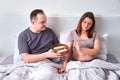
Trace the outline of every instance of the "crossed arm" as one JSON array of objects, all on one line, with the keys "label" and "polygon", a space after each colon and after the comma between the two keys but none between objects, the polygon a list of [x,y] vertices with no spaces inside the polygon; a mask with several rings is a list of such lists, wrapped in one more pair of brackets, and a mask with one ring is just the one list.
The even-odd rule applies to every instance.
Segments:
[{"label": "crossed arm", "polygon": [[94,44],[93,48],[80,48],[80,46],[77,41],[74,41],[74,44],[76,49],[73,53],[73,57],[77,60],[82,61],[88,61],[93,59],[99,54],[100,48],[100,41],[101,40],[97,39],[94,41]]}]

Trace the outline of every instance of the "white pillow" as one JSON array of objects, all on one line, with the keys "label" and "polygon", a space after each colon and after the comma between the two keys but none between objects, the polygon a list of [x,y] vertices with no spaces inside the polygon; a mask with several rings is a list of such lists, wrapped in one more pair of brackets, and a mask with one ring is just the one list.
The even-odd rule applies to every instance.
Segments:
[{"label": "white pillow", "polygon": [[66,40],[69,33],[62,32],[61,34],[60,32],[60,43],[66,44]]},{"label": "white pillow", "polygon": [[[98,56],[98,58],[105,60],[107,59],[107,52],[108,54],[106,42],[107,42],[107,34],[102,34],[104,35],[100,37],[101,39],[101,48],[100,52]],[[60,36],[60,43],[61,43],[65,44],[66,42],[66,38],[67,40],[68,33],[61,33]]]},{"label": "white pillow", "polygon": [[14,49],[14,53],[13,62],[16,63],[20,61],[21,61],[21,55],[19,54],[18,45],[18,35],[15,35],[15,42]]},{"label": "white pillow", "polygon": [[107,52],[108,54],[107,45],[107,39],[108,35],[106,34],[102,34],[104,35],[100,37],[101,39],[101,48],[100,52],[98,56],[98,58],[105,60],[107,59]]}]

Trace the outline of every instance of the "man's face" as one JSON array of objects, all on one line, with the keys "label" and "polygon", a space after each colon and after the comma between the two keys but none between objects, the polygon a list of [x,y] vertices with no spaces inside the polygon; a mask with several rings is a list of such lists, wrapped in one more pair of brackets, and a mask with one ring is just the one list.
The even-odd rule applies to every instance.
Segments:
[{"label": "man's face", "polygon": [[39,32],[45,30],[46,29],[47,21],[46,23],[47,19],[45,14],[37,14],[37,19],[32,21],[34,22],[33,23],[35,30]]}]

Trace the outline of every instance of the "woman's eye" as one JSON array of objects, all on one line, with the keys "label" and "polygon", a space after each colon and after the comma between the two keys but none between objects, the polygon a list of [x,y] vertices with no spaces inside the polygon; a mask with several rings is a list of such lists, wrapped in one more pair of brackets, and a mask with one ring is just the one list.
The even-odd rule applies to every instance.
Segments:
[{"label": "woman's eye", "polygon": [[86,21],[82,22],[85,23],[86,23]]},{"label": "woman's eye", "polygon": [[88,25],[91,25],[91,23],[88,23]]}]

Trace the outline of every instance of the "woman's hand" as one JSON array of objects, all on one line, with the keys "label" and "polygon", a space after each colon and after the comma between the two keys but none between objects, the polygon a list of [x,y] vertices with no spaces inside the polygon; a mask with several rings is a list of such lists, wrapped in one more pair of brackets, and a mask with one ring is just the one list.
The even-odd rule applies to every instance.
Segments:
[{"label": "woman's hand", "polygon": [[58,69],[58,73],[61,74],[66,72],[66,66],[61,67],[63,68]]},{"label": "woman's hand", "polygon": [[77,40],[74,40],[74,46],[77,52],[79,53],[80,51],[80,45]]}]

